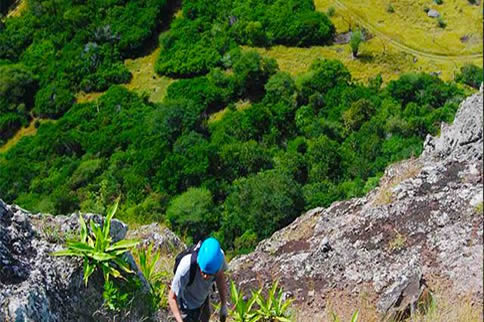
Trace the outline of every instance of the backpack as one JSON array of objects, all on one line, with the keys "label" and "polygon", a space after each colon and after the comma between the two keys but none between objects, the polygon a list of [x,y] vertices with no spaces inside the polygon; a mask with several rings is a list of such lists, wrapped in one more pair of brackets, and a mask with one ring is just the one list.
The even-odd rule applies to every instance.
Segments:
[{"label": "backpack", "polygon": [[189,281],[187,286],[190,286],[193,282],[195,278],[197,268],[198,268],[197,260],[198,252],[201,246],[201,240],[200,242],[191,246],[187,248],[181,252],[176,256],[175,261],[173,272],[175,275],[177,270],[177,269],[181,261],[186,255],[190,255],[191,256],[190,261],[190,270]]}]

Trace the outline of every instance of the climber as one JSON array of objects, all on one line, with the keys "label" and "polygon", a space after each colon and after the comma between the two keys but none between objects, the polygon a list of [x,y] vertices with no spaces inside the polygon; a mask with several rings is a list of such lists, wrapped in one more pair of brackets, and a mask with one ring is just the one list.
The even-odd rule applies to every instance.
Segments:
[{"label": "climber", "polygon": [[215,280],[219,292],[221,304],[220,315],[220,320],[225,322],[228,312],[226,301],[225,271],[227,268],[227,264],[219,243],[215,238],[209,238],[191,248],[190,248],[178,255],[175,261],[174,276],[168,298],[168,302],[171,310],[177,322],[208,322],[210,317],[209,292]]}]

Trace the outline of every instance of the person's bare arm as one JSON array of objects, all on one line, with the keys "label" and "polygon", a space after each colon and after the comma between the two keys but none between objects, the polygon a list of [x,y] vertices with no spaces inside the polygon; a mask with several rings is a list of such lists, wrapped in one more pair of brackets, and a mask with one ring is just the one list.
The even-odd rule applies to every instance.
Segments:
[{"label": "person's bare arm", "polygon": [[216,283],[218,291],[219,291],[221,303],[222,306],[226,305],[227,299],[227,294],[226,285],[225,274],[223,270],[220,270],[216,275]]},{"label": "person's bare arm", "polygon": [[225,275],[223,270],[220,270],[216,275],[216,282],[220,297],[221,304],[220,311],[220,320],[221,322],[225,322],[228,315],[227,300],[227,293]]},{"label": "person's bare arm", "polygon": [[177,302],[177,298],[175,293],[171,290],[169,292],[168,298],[168,302],[171,310],[177,322],[183,322],[183,321]]}]

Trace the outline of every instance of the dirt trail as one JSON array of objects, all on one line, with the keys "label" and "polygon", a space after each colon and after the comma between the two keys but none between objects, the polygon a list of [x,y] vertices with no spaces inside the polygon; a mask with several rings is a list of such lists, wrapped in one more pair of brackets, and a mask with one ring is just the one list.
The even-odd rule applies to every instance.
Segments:
[{"label": "dirt trail", "polygon": [[379,30],[376,26],[369,22],[339,0],[334,0],[334,4],[338,7],[347,11],[355,18],[359,25],[365,28],[373,34],[378,37],[387,42],[393,46],[404,52],[414,55],[442,61],[464,61],[478,59],[483,57],[483,52],[479,53],[463,55],[453,55],[449,54],[428,52],[424,50],[411,47],[403,43],[398,41],[387,35]]}]

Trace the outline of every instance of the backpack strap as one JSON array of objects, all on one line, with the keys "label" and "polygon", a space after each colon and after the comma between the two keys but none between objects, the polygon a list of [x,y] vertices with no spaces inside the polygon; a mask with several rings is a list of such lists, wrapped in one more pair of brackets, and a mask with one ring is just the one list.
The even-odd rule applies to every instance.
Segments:
[{"label": "backpack strap", "polygon": [[198,252],[201,246],[201,240],[194,248],[191,254],[189,255],[191,256],[190,261],[190,270],[189,281],[187,285],[188,286],[190,286],[193,282],[195,278],[198,267],[199,267],[197,261]]},{"label": "backpack strap", "polygon": [[197,259],[198,251],[191,253],[190,268],[190,270],[189,281],[187,286],[190,286],[193,282],[195,278],[196,272],[196,271],[198,267]]}]

